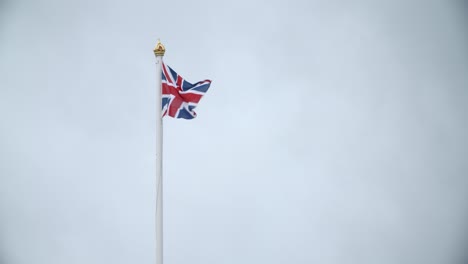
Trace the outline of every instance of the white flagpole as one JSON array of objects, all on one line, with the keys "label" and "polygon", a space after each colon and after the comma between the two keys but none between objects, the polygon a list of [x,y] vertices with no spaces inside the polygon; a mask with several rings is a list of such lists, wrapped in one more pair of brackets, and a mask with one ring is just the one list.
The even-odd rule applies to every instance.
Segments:
[{"label": "white flagpole", "polygon": [[156,132],[157,130],[156,139],[156,187],[157,193],[156,206],[156,215],[155,213],[156,221],[156,264],[163,264],[163,178],[162,174],[163,134],[162,109],[162,59],[166,50],[159,40],[154,50],[154,53],[156,57],[156,81],[157,85],[156,94]]}]

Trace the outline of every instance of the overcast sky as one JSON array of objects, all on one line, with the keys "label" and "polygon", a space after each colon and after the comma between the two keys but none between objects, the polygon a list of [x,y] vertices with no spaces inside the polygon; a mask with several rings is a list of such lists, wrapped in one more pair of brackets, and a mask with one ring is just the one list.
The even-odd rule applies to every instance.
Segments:
[{"label": "overcast sky", "polygon": [[155,123],[156,73],[152,49],[159,37],[166,47],[165,62],[190,81],[213,79],[211,87],[196,109],[198,117],[192,121],[164,119],[164,206],[165,264],[200,263],[339,264],[346,263],[369,264],[467,264],[468,258],[468,5],[462,1],[310,1],[288,0],[239,1],[55,0],[0,0],[0,264],[155,263],[154,211],[155,207]]}]

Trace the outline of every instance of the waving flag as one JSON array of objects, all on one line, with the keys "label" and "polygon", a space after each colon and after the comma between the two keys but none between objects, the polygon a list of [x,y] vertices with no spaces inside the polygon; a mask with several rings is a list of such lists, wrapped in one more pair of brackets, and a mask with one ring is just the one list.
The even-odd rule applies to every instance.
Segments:
[{"label": "waving flag", "polygon": [[192,110],[195,108],[202,97],[207,91],[211,84],[211,80],[205,80],[192,84],[187,81],[168,66],[163,63],[162,66],[162,114],[163,116],[167,115],[175,118],[192,119],[196,117],[196,113]]}]

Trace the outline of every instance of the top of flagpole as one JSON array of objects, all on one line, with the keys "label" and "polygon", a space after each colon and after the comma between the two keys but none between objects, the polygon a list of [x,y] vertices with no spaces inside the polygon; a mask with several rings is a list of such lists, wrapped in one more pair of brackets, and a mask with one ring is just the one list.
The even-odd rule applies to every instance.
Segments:
[{"label": "top of flagpole", "polygon": [[161,43],[159,39],[158,38],[158,42],[156,46],[153,51],[154,51],[155,56],[164,56],[165,52],[165,48],[163,44]]}]

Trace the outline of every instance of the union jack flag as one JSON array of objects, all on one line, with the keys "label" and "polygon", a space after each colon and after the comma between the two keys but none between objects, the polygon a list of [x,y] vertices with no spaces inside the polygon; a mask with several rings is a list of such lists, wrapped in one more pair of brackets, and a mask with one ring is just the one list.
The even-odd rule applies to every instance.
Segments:
[{"label": "union jack flag", "polygon": [[162,65],[162,114],[163,116],[167,115],[175,118],[192,119],[196,117],[196,113],[192,110],[195,108],[202,97],[207,91],[211,84],[211,80],[206,80],[191,84],[164,63]]}]

